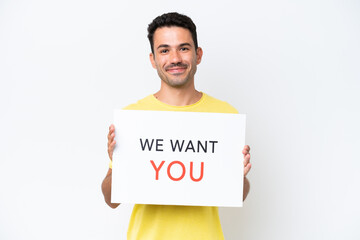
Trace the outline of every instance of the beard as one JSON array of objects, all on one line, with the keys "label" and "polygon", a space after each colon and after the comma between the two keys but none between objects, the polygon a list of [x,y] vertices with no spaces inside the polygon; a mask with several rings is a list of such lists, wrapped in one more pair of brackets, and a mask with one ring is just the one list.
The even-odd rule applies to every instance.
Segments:
[{"label": "beard", "polygon": [[166,83],[168,85],[175,88],[180,88],[184,86],[189,82],[194,79],[194,76],[196,72],[196,64],[194,64],[192,69],[188,72],[176,74],[165,74],[169,69],[177,67],[188,69],[189,65],[181,63],[176,63],[178,64],[171,64],[165,67],[165,73],[161,71],[157,70],[158,74],[162,81]]}]

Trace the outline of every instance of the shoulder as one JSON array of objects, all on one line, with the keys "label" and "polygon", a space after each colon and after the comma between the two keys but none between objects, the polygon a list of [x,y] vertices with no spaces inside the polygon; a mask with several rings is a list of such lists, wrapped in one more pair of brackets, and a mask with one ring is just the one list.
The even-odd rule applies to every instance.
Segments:
[{"label": "shoulder", "polygon": [[149,108],[154,105],[154,99],[153,95],[149,95],[144,98],[139,100],[135,103],[129,105],[123,108],[125,110],[145,110]]},{"label": "shoulder", "polygon": [[220,100],[211,96],[207,94],[203,93],[204,95],[204,102],[216,111],[220,113],[238,113],[237,109],[225,101]]}]

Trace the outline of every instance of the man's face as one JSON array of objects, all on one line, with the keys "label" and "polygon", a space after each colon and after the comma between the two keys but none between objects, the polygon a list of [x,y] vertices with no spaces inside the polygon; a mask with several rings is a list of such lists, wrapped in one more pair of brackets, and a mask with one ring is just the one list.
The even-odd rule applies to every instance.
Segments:
[{"label": "man's face", "polygon": [[194,43],[190,31],[187,29],[179,27],[163,27],[156,30],[153,37],[154,47],[154,54],[150,53],[150,60],[153,67],[157,69],[158,74],[164,83],[172,87],[180,88],[193,83],[197,65],[201,62],[202,52],[202,48],[195,49]]}]

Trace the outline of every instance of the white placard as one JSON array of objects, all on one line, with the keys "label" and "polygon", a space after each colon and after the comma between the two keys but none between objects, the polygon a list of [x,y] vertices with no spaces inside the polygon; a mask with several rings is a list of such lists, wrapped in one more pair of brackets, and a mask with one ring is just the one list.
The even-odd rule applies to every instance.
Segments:
[{"label": "white placard", "polygon": [[245,144],[245,115],[241,114],[156,111],[122,110],[114,110],[114,118],[116,146],[113,153],[112,198],[112,203],[126,203],[176,205],[221,206],[229,206],[238,207],[242,206],[243,190],[243,159],[242,150]]}]

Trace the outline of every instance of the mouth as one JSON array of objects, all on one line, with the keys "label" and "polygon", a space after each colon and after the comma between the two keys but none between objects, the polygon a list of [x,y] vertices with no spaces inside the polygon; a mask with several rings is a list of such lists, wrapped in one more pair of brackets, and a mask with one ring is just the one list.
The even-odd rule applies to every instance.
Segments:
[{"label": "mouth", "polygon": [[186,67],[174,67],[170,68],[167,68],[166,71],[171,74],[178,75],[184,73],[186,71]]},{"label": "mouth", "polygon": [[188,67],[188,65],[187,64],[179,63],[177,64],[171,64],[165,67],[166,72],[170,73],[168,74],[176,75],[180,75],[184,73]]}]

